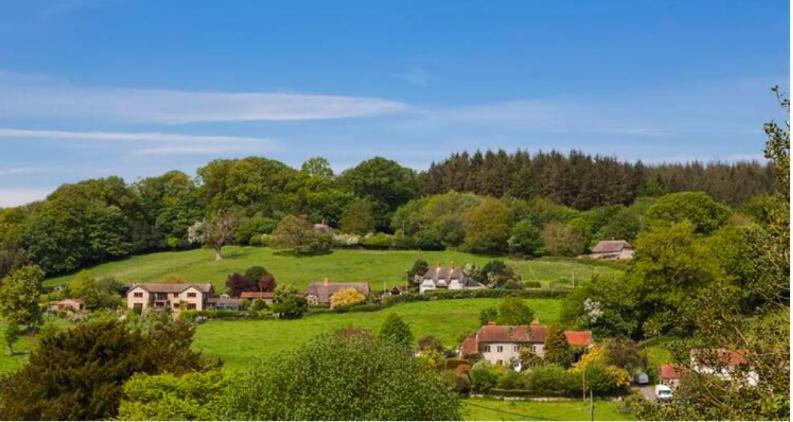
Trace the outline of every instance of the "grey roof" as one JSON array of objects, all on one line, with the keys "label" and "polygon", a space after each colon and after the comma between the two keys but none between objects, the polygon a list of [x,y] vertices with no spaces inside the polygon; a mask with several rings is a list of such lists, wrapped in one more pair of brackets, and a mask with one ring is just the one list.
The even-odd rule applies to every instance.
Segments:
[{"label": "grey roof", "polygon": [[479,284],[466,275],[461,268],[451,267],[437,267],[431,268],[423,275],[422,281],[432,280],[436,287],[447,287],[452,280],[457,279],[465,286],[471,287],[480,285]]},{"label": "grey roof", "polygon": [[238,306],[242,304],[243,303],[243,299],[231,298],[224,298],[221,297],[217,298],[213,298],[208,300],[209,304],[222,305],[234,305]]},{"label": "grey roof", "polygon": [[597,243],[595,247],[591,248],[593,253],[612,253],[619,252],[625,249],[632,249],[632,245],[624,240],[611,240],[607,241],[601,241]]},{"label": "grey roof", "polygon": [[130,290],[139,287],[151,293],[179,293],[191,287],[193,287],[202,292],[207,293],[211,292],[213,287],[211,283],[143,283],[130,286]]},{"label": "grey roof", "polygon": [[337,292],[344,289],[354,288],[360,293],[368,297],[369,295],[369,284],[365,282],[327,282],[312,282],[306,289],[304,294],[305,296],[312,295],[317,296],[319,303],[330,303],[330,297]]}]

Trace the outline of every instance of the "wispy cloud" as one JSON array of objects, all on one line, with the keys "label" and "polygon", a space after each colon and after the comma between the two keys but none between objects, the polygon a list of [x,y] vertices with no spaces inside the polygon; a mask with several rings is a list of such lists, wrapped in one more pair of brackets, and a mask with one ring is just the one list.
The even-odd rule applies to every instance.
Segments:
[{"label": "wispy cloud", "polygon": [[115,88],[73,86],[62,81],[0,72],[0,115],[7,117],[57,118],[85,119],[145,123],[178,124],[201,122],[320,120],[365,117],[401,112],[407,107],[404,103],[379,98],[335,95],[323,95],[275,92],[229,92]]},{"label": "wispy cloud", "polygon": [[232,153],[238,152],[261,153],[277,150],[278,144],[275,140],[264,138],[233,136],[199,135],[176,133],[144,132],[110,132],[88,131],[34,130],[11,128],[0,128],[0,140],[80,141],[134,144],[135,148],[128,152],[134,155],[206,155]]},{"label": "wispy cloud", "polygon": [[415,67],[405,72],[399,73],[394,76],[413,85],[420,87],[424,87],[428,86],[431,80],[431,77],[429,73],[426,69],[419,67]]}]

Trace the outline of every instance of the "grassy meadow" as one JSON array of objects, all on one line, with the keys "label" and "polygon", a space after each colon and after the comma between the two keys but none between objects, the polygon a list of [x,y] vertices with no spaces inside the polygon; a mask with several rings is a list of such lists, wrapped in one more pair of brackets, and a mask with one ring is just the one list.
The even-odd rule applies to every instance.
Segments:
[{"label": "grassy meadow", "polygon": [[[223,249],[225,260],[214,262],[212,250],[198,249],[186,251],[164,252],[133,256],[122,260],[102,264],[85,271],[95,276],[113,276],[124,282],[139,282],[156,281],[170,275],[175,275],[192,282],[212,282],[218,291],[224,291],[226,276],[233,272],[240,272],[251,266],[258,265],[265,267],[274,274],[278,282],[290,284],[302,289],[310,283],[327,277],[332,281],[369,281],[373,290],[405,283],[405,272],[417,258],[424,258],[431,266],[437,263],[463,265],[470,263],[481,265],[494,258],[455,251],[383,251],[338,249],[327,255],[300,257],[279,253],[270,248],[230,246]],[[573,259],[544,258],[531,260],[501,258],[514,267],[523,279],[529,281],[536,280],[544,284],[564,278],[578,281],[587,280],[595,274],[614,274],[620,271],[610,267]],[[67,275],[47,280],[46,286],[66,284],[75,275]]]},{"label": "grassy meadow", "polygon": [[[211,321],[198,326],[193,347],[208,356],[222,358],[227,369],[237,368],[257,358],[265,358],[299,346],[317,335],[350,326],[377,330],[387,315],[393,311],[408,323],[416,339],[430,334],[439,337],[447,347],[455,347],[461,336],[471,333],[479,327],[479,314],[482,309],[498,305],[502,299],[460,299],[400,304],[377,312],[331,313],[308,316],[298,320],[239,320]],[[561,309],[561,301],[554,299],[527,299],[526,302],[533,310],[542,323],[550,323],[558,320]]]},{"label": "grassy meadow", "polygon": [[[566,420],[577,421],[590,420],[590,403],[577,400],[565,401],[550,401],[546,402],[517,400],[502,400],[479,398],[471,398],[464,400],[462,415],[464,420],[479,421],[513,421],[536,420]],[[630,414],[623,413],[619,411],[620,402],[599,400],[595,404],[595,420],[633,420]]]}]

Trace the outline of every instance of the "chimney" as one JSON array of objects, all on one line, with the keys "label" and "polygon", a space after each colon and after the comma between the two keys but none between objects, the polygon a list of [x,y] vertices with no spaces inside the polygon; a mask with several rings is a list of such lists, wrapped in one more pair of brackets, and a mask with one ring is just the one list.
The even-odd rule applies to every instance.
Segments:
[{"label": "chimney", "polygon": [[326,288],[329,284],[328,279],[329,278],[325,277],[323,282],[323,286],[326,286]]}]

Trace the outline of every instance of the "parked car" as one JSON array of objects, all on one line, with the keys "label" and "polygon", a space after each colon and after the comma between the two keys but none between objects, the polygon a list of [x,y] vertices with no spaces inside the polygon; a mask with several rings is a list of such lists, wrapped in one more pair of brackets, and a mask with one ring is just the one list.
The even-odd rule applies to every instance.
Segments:
[{"label": "parked car", "polygon": [[635,383],[639,385],[645,385],[649,383],[649,378],[648,376],[645,372],[639,371],[634,374],[634,383]]},{"label": "parked car", "polygon": [[655,393],[656,399],[660,401],[664,401],[668,400],[672,398],[672,392],[671,388],[665,385],[661,384],[657,384],[655,387]]}]

